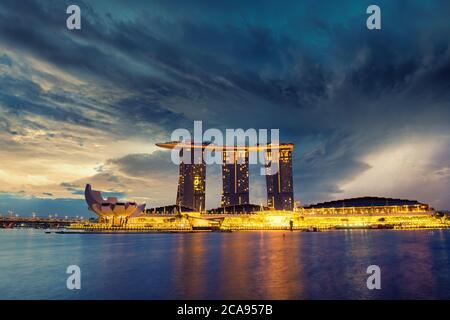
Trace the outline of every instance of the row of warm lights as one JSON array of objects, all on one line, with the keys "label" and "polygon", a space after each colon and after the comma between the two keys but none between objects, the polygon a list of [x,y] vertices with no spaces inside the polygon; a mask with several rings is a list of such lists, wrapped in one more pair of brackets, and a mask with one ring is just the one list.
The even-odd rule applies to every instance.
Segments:
[{"label": "row of warm lights", "polygon": [[[393,224],[398,228],[412,228],[445,227],[449,224],[428,216],[419,218],[415,218],[395,217],[398,219],[387,219],[381,222],[377,220],[371,220],[362,221],[356,218],[352,219],[326,218],[322,217],[310,218],[304,220],[298,219],[291,220],[294,228],[305,228],[314,227],[322,229],[326,229],[333,228],[337,226],[353,226],[353,227],[382,224]],[[186,230],[191,228],[189,221],[174,221],[162,220],[153,218],[148,220],[140,218],[136,221],[125,226],[114,226],[109,223],[95,223],[71,225],[74,228],[103,229],[113,228],[134,230],[135,229],[150,230],[166,229],[167,230]],[[290,224],[290,220],[286,219],[279,219],[273,218],[261,220],[254,220],[237,217],[225,218],[221,226],[222,229],[231,229],[238,230],[287,228]]]},{"label": "row of warm lights", "polygon": [[[17,218],[21,216],[18,214],[14,214],[13,211],[8,211],[8,215],[7,216],[11,217],[15,217]],[[48,218],[58,218],[58,214],[50,214],[49,213]],[[36,212],[32,212],[31,214],[32,218],[36,218],[37,216]],[[82,220],[85,218],[82,216],[78,216],[78,215],[74,218]],[[70,217],[66,215],[65,217],[64,215],[64,219],[68,220],[69,218]],[[0,217],[3,217],[3,214],[0,213]]]},{"label": "row of warm lights", "polygon": [[408,207],[409,208],[405,208],[398,206],[386,206],[388,207],[372,208],[357,208],[353,207],[333,208],[317,208],[309,209],[297,208],[296,211],[303,212],[310,215],[325,214],[331,214],[336,213],[343,214],[347,213],[349,214],[380,213],[400,213],[421,212],[425,211],[419,207],[412,208]]}]

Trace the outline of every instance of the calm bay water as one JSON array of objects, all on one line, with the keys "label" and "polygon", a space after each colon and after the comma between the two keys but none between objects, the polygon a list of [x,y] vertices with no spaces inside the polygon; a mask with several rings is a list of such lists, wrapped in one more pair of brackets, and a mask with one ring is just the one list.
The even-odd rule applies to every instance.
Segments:
[{"label": "calm bay water", "polygon": [[[41,230],[0,230],[0,299],[391,299],[450,299],[450,230],[418,231],[337,231],[317,233],[285,232],[259,232],[164,234],[47,234]],[[366,267],[373,264],[380,265],[382,290],[368,290],[366,286]],[[81,290],[67,290],[66,285],[66,267],[74,264],[81,268]]]}]

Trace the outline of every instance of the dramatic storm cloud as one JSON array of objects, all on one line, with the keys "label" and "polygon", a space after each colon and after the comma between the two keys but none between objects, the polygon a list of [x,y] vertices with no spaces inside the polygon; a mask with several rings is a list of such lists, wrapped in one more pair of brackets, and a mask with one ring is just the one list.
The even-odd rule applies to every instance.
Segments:
[{"label": "dramatic storm cloud", "polygon": [[[82,13],[82,30],[69,31],[66,27],[66,9],[73,1],[22,1],[2,0],[0,8],[0,214],[11,209],[28,214],[33,207],[45,214],[49,211],[73,214],[87,214],[82,201],[84,183],[91,183],[97,189],[154,206],[175,202],[178,168],[170,162],[170,154],[155,147],[154,142],[169,140],[171,131],[177,128],[192,129],[194,120],[202,120],[204,128],[279,128],[282,140],[296,143],[294,166],[296,200],[306,203],[363,195],[402,197],[428,202],[438,208],[450,208],[450,128],[448,124],[450,117],[450,3],[446,1],[376,1],[382,12],[382,30],[366,29],[366,9],[373,1],[285,1],[281,4],[270,1],[77,1]],[[220,195],[220,167],[208,167],[207,207],[218,207]],[[264,178],[254,172],[251,178],[251,203],[265,202]]]}]

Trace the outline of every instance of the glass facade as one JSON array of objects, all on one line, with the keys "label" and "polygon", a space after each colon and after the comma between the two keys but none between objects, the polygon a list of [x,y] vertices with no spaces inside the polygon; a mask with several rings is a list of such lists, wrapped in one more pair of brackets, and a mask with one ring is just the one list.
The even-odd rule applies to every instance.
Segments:
[{"label": "glass facade", "polygon": [[179,206],[191,208],[196,211],[200,211],[205,210],[205,201],[206,179],[206,167],[203,159],[202,152],[193,152],[193,149],[185,149],[181,150],[181,153],[188,152],[187,158],[190,156],[191,164],[181,163],[179,169],[179,178],[176,204]]},{"label": "glass facade", "polygon": [[222,207],[239,205],[245,204],[249,204],[249,155],[247,150],[225,150],[223,153],[223,160],[222,171],[223,185],[221,205]]},{"label": "glass facade", "polygon": [[267,151],[266,156],[268,160],[272,162],[272,168],[275,164],[278,168],[274,174],[269,174],[271,169],[267,169],[266,181],[267,185],[267,194],[268,206],[277,210],[287,210],[292,211],[294,206],[293,187],[292,160],[292,148],[281,148],[277,152]]},{"label": "glass facade", "polygon": [[[249,193],[249,152],[265,151],[266,160],[270,160],[272,169],[275,165],[275,172],[266,175],[268,207],[278,210],[293,211],[294,205],[293,188],[292,155],[294,145],[290,143],[283,143],[275,147],[278,152],[274,151],[275,146],[267,145],[259,145],[247,147],[223,147],[222,152],[223,159],[222,168],[222,190],[221,207],[229,207],[244,206],[250,204]],[[212,147],[207,144],[196,146],[185,144],[181,146],[180,155],[182,159],[191,159],[190,163],[181,163],[179,167],[179,178],[176,205],[192,209],[196,211],[205,211],[206,165],[203,156],[204,150],[211,147],[217,150],[217,146]],[[181,142],[174,141],[165,143],[157,143],[158,146],[168,149],[179,148]],[[268,168],[266,173],[271,173]]]}]

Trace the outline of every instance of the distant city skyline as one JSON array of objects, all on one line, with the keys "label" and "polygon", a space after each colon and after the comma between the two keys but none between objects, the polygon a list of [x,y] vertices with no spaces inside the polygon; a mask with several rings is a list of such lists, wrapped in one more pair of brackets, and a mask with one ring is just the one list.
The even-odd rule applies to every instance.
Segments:
[{"label": "distant city skyline", "polygon": [[[168,140],[175,128],[191,128],[194,120],[202,120],[205,128],[279,128],[281,140],[295,143],[295,149],[292,155],[294,199],[306,204],[360,196],[376,196],[418,200],[439,209],[450,209],[450,58],[448,13],[450,9],[449,1],[377,1],[382,10],[382,30],[366,29],[366,8],[372,1],[288,1],[281,5],[270,1],[246,2],[215,1],[215,7],[205,2],[135,1],[133,7],[122,1],[77,1],[82,11],[82,29],[69,31],[65,26],[67,1],[52,2],[35,0],[24,2],[5,0],[0,2],[0,214],[12,209],[21,214],[90,215],[83,198],[84,186],[89,183],[106,194],[155,207],[176,203],[179,168],[170,161],[170,152],[158,149],[155,142]],[[217,208],[222,200],[222,166],[207,166],[205,208]],[[258,174],[259,166],[249,165],[249,203],[267,203],[266,178]]]}]

